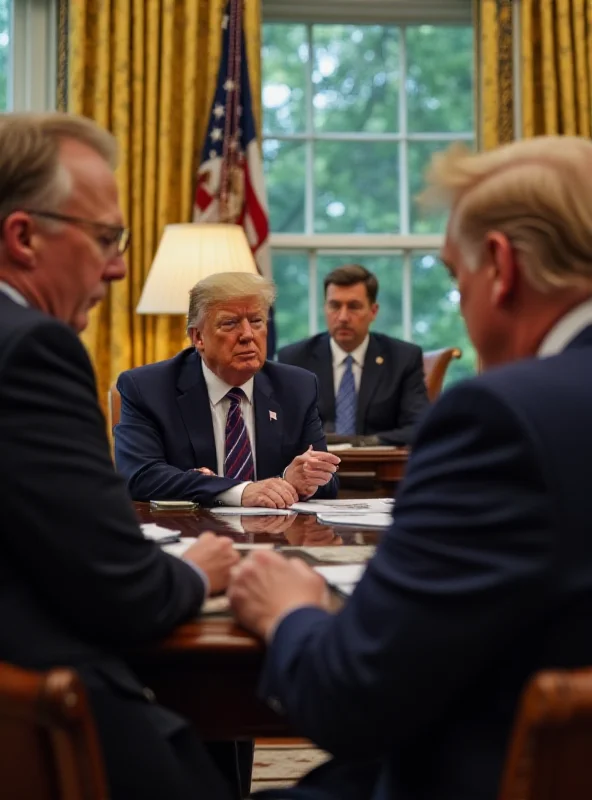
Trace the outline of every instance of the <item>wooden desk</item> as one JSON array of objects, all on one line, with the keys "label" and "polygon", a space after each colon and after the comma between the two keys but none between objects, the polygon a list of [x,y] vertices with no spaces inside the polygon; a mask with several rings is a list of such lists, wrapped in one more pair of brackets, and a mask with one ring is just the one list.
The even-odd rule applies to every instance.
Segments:
[{"label": "wooden desk", "polygon": [[[284,736],[291,735],[285,721],[257,699],[256,694],[264,652],[262,643],[236,625],[228,614],[204,617],[180,626],[166,639],[153,647],[138,649],[125,653],[125,657],[145,684],[153,690],[159,702],[191,720],[201,735],[209,740]],[[164,527],[180,530],[184,536],[195,536],[207,529],[230,536],[238,541],[269,542],[279,545],[335,545],[376,544],[381,531],[351,528],[344,532],[318,523],[313,515],[298,515],[294,517],[242,517],[242,521],[250,530],[244,534],[235,533],[224,520],[205,511],[189,512],[152,512],[147,504],[136,503],[136,509],[141,522],[156,522]]]},{"label": "wooden desk", "polygon": [[379,495],[392,496],[397,485],[403,478],[409,455],[408,448],[388,447],[353,447],[335,453],[341,458],[340,471],[344,473],[373,473],[375,485]]}]

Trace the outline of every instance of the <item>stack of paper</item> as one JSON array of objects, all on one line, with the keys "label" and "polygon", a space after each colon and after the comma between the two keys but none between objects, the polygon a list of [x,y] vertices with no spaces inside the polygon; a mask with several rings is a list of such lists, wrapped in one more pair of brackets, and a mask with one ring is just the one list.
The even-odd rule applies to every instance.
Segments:
[{"label": "stack of paper", "polygon": [[392,517],[390,513],[374,513],[354,514],[336,513],[321,513],[317,514],[317,520],[322,523],[335,526],[353,526],[359,528],[389,528],[392,522]]},{"label": "stack of paper", "polygon": [[145,537],[153,540],[161,544],[168,542],[178,542],[180,535],[180,530],[174,530],[160,526],[155,523],[146,523],[141,525],[141,528]]},{"label": "stack of paper", "polygon": [[346,595],[351,595],[356,585],[361,578],[366,568],[366,564],[357,564],[353,565],[325,566],[316,567],[313,569],[323,576],[328,584]]},{"label": "stack of paper", "polygon": [[348,499],[322,500],[310,500],[296,503],[291,506],[291,509],[299,513],[312,514],[321,514],[366,515],[370,513],[390,513],[394,505],[394,500],[389,498],[371,498],[358,500]]},{"label": "stack of paper", "polygon": [[264,515],[289,515],[295,512],[295,509],[285,509],[258,507],[245,507],[241,506],[237,507],[233,506],[218,506],[208,509],[209,512],[216,515],[239,515],[243,516]]}]

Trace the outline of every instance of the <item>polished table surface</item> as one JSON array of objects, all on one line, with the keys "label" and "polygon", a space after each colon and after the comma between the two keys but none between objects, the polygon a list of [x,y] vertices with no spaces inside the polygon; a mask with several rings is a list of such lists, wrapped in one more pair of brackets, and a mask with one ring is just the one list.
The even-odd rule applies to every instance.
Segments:
[{"label": "polished table surface", "polygon": [[[267,736],[285,736],[290,733],[284,721],[257,698],[256,689],[263,660],[264,646],[260,641],[236,625],[228,613],[202,616],[180,626],[166,639],[152,646],[128,651],[125,655],[143,681],[155,694],[159,702],[177,711],[192,721],[202,736],[213,739]],[[148,504],[135,503],[136,511],[141,522],[152,522],[181,532],[181,536],[196,536],[207,530],[226,535],[241,543],[272,543],[277,547],[308,546],[375,545],[381,533],[377,530],[359,529],[354,526],[343,529],[318,523],[314,515],[270,516],[240,516],[244,533],[238,532],[223,518],[201,509],[196,511],[152,511]]]}]

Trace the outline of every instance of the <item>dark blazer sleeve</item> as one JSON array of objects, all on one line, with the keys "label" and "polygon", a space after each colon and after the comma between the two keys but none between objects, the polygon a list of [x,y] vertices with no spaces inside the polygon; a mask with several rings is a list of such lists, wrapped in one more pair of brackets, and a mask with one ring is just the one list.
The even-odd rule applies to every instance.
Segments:
[{"label": "dark blazer sleeve", "polygon": [[103,416],[97,404],[94,375],[85,350],[73,332],[55,321],[42,322],[17,337],[1,368],[1,390],[0,439],[4,453],[0,465],[4,523],[19,519],[19,529],[2,538],[6,558],[11,558],[23,574],[27,574],[44,602],[86,640],[109,644],[142,642],[168,633],[174,626],[197,612],[204,598],[204,586],[196,571],[188,564],[163,552],[155,543],[145,539],[139,527],[124,482],[113,469]]},{"label": "dark blazer sleeve", "polygon": [[423,425],[395,511],[395,524],[387,531],[355,592],[340,613],[333,617],[319,609],[305,608],[293,612],[280,623],[268,653],[260,690],[273,707],[283,706],[296,730],[338,756],[360,759],[411,742],[447,716],[477,675],[525,638],[549,598],[552,551],[551,530],[558,525],[541,468],[541,460],[525,431],[526,423],[515,418],[504,402],[480,384],[449,390]]},{"label": "dark blazer sleeve", "polygon": [[394,445],[409,445],[413,444],[421,419],[429,407],[423,364],[423,356],[420,347],[414,347],[414,356],[410,359],[402,379],[399,390],[400,395],[398,415],[396,421],[396,426],[392,429],[380,431],[376,434],[383,444]]},{"label": "dark blazer sleeve", "polygon": [[118,472],[127,479],[129,490],[134,500],[145,501],[164,499],[189,500],[205,506],[215,505],[218,494],[240,483],[240,481],[218,476],[206,476],[192,470],[186,471],[171,465],[167,461],[163,439],[157,423],[143,399],[131,373],[122,373],[116,384],[121,397],[121,411],[120,422],[115,428],[115,460]]}]

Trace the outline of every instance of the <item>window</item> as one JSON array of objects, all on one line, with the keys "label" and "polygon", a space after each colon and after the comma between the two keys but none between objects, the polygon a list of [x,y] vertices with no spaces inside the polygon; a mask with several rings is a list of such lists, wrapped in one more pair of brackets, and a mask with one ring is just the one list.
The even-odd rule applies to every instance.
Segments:
[{"label": "window", "polygon": [[56,96],[57,29],[56,20],[58,0],[0,0],[0,110],[41,111],[55,108]]},{"label": "window", "polygon": [[288,22],[265,21],[263,28],[263,148],[272,235],[273,270],[278,289],[276,316],[280,346],[324,329],[322,278],[337,265],[358,261],[377,274],[380,284],[377,330],[415,341],[426,350],[461,345],[465,357],[449,369],[452,381],[474,372],[475,357],[460,316],[458,292],[437,259],[445,218],[424,216],[413,201],[422,185],[424,169],[433,153],[460,139],[472,146],[474,138],[473,82],[473,31],[469,24],[341,24]]},{"label": "window", "polygon": [[11,50],[12,0],[0,0],[0,111],[6,111],[9,107],[9,102],[11,66]]}]

